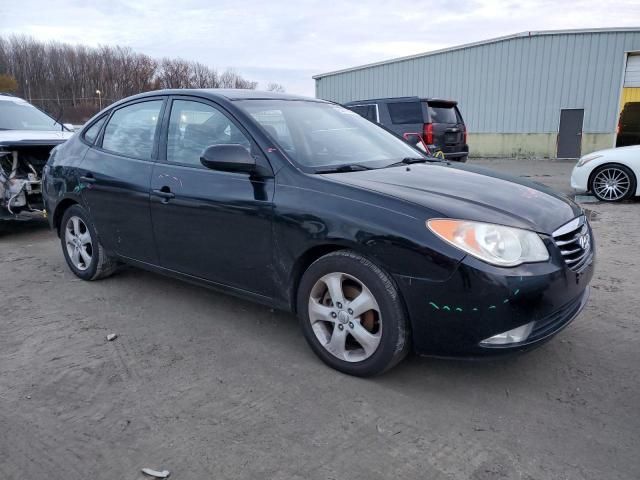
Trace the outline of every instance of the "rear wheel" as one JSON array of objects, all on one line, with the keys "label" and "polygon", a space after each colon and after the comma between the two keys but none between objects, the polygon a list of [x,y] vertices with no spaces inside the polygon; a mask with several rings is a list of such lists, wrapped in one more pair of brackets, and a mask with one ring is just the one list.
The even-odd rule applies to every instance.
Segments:
[{"label": "rear wheel", "polygon": [[636,179],[632,171],[628,168],[622,165],[603,165],[594,171],[591,181],[590,189],[597,198],[603,201],[612,202],[621,201],[633,196],[636,189]]},{"label": "rear wheel", "polygon": [[117,262],[106,253],[99,240],[92,223],[86,210],[79,205],[73,205],[65,211],[60,226],[60,237],[63,253],[68,265],[74,274],[84,280],[97,280],[111,275],[117,269]]},{"label": "rear wheel", "polygon": [[314,352],[328,365],[342,372],[358,376],[371,376],[381,373],[395,365],[406,356],[409,348],[409,330],[405,312],[397,289],[389,276],[369,260],[351,251],[339,251],[327,255],[314,262],[303,275],[298,291],[297,309],[304,335]]}]

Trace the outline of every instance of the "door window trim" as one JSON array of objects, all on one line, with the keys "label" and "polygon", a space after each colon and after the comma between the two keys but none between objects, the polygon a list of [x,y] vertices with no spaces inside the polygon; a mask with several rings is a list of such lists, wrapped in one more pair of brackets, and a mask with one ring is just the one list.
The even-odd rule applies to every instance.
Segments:
[{"label": "door window trim", "polygon": [[[159,140],[161,132],[161,126],[164,119],[167,103],[167,96],[154,96],[150,97],[146,97],[134,100],[118,106],[107,113],[108,117],[92,147],[101,152],[116,156],[132,159],[140,161],[153,162],[157,161],[158,156]],[[106,149],[102,146],[105,131],[115,112],[124,108],[137,104],[158,100],[162,101],[155,129],[151,158],[142,158]]]},{"label": "door window trim", "polygon": [[268,168],[273,174],[273,168],[258,143],[248,131],[235,117],[231,112],[218,103],[210,99],[198,96],[184,95],[169,95],[165,106],[161,129],[160,137],[158,143],[158,151],[157,162],[165,165],[178,166],[184,168],[189,168],[226,174],[247,176],[241,172],[232,172],[214,171],[202,165],[169,161],[167,157],[169,123],[174,102],[179,100],[200,103],[211,107],[223,114],[246,138],[256,152],[253,156],[256,160],[256,163]]}]

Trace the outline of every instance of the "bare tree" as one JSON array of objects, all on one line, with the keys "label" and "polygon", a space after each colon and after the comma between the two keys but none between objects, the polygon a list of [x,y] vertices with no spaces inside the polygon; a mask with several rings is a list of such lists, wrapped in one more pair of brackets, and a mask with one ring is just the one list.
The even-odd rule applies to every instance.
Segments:
[{"label": "bare tree", "polygon": [[16,80],[15,92],[40,107],[57,116],[64,106],[64,121],[81,122],[96,112],[98,107],[97,91],[99,89],[103,106],[133,94],[160,88],[233,88],[256,89],[257,82],[247,80],[230,68],[221,74],[217,70],[201,63],[172,58],[164,58],[160,61],[122,46],[101,46],[96,48],[54,42],[44,43],[23,35],[15,35],[4,38],[0,36],[0,73]]}]

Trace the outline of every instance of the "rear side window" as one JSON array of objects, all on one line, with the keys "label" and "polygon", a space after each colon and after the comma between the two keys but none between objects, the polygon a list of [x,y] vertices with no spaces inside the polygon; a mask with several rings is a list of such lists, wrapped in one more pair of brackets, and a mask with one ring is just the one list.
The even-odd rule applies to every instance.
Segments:
[{"label": "rear side window", "polygon": [[420,102],[402,102],[398,103],[387,103],[391,119],[394,124],[408,124],[423,123],[423,119],[422,108]]},{"label": "rear side window", "polygon": [[365,104],[361,105],[355,105],[346,107],[363,117],[373,122],[378,122],[377,105],[375,104]]},{"label": "rear side window", "polygon": [[158,99],[134,104],[119,109],[114,112],[106,126],[103,138],[102,147],[106,150],[116,153],[141,159],[151,159],[154,143],[156,127],[163,101]]},{"label": "rear side window", "polygon": [[106,116],[104,116],[98,120],[91,126],[86,130],[83,136],[85,140],[89,143],[94,144],[97,137],[106,119]]},{"label": "rear side window", "polygon": [[457,124],[458,120],[455,107],[454,105],[430,104],[428,106],[430,118],[432,123]]}]

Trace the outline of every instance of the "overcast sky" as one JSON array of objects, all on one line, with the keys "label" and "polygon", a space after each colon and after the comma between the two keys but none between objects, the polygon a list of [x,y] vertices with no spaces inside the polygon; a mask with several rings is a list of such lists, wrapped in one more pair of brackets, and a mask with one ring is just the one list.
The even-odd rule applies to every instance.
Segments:
[{"label": "overcast sky", "polygon": [[400,1],[392,0],[366,0],[350,2],[331,0],[264,1],[254,0],[189,0],[181,1],[145,0],[131,1],[28,0],[14,1],[2,0],[0,11],[0,34],[26,34],[41,40],[53,39],[70,43],[124,45],[155,57],[168,56],[196,60],[221,69],[232,67],[249,79],[259,81],[262,87],[272,81],[283,84],[288,92],[310,95],[314,93],[312,75],[334,70],[530,30],[636,26],[640,25],[640,0],[535,0],[513,1],[473,0]]}]

